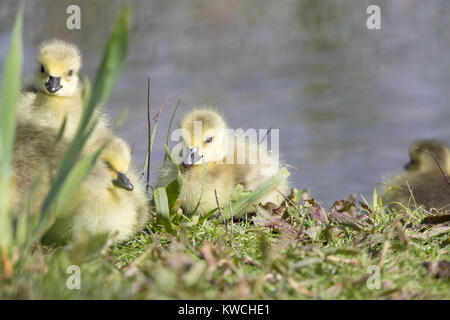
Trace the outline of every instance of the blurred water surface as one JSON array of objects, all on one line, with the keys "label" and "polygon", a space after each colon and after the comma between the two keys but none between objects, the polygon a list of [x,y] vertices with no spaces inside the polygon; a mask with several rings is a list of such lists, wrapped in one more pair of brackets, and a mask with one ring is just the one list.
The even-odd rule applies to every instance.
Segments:
[{"label": "blurred water surface", "polygon": [[[92,78],[118,9],[124,4],[130,4],[133,10],[129,56],[125,72],[111,98],[108,109],[112,119],[117,119],[125,107],[129,108],[128,117],[119,132],[134,146],[135,164],[141,169],[145,159],[147,138],[146,117],[146,77],[150,74],[152,81],[151,100],[153,109],[157,108],[168,94],[172,94],[166,109],[161,115],[152,162],[152,176],[155,180],[163,155],[163,146],[171,113],[178,98],[183,98],[177,121],[183,112],[202,104],[213,105],[225,114],[232,128],[280,128],[281,150],[285,162],[299,169],[290,179],[298,188],[310,188],[314,197],[327,205],[352,193],[369,196],[376,183],[384,177],[401,169],[408,159],[407,149],[415,139],[435,137],[450,142],[449,82],[450,78],[450,1],[440,0],[429,1],[411,0],[382,1],[278,0],[225,0],[203,1],[189,0],[113,1],[76,1],[82,12],[82,30],[78,31],[65,29],[66,7],[74,1],[40,0],[27,2],[24,28],[25,74],[32,74],[38,45],[44,40],[57,37],[78,43],[84,55],[83,72]],[[2,0],[0,14],[0,60],[3,64],[17,7],[17,0]],[[369,4],[379,4],[382,11],[382,30],[372,31],[366,28],[366,9]]]}]

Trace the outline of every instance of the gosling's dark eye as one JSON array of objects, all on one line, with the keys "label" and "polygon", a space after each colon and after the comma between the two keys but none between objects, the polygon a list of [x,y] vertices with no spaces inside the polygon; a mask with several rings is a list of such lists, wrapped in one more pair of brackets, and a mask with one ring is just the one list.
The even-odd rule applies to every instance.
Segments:
[{"label": "gosling's dark eye", "polygon": [[45,72],[45,69],[43,65],[41,63],[40,72],[43,73]]},{"label": "gosling's dark eye", "polygon": [[212,142],[213,138],[214,137],[208,137],[205,141],[205,143],[209,143]]},{"label": "gosling's dark eye", "polygon": [[73,74],[73,70],[71,70],[68,72],[68,76],[72,76]]}]

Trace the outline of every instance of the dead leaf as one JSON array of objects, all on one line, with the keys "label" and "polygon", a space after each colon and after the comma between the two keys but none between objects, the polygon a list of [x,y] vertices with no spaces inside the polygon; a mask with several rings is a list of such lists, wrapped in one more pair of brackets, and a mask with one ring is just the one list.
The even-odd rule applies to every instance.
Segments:
[{"label": "dead leaf", "polygon": [[429,272],[437,278],[450,278],[450,261],[444,260],[439,260],[441,261],[429,262],[425,262],[424,261],[423,266],[427,268]]},{"label": "dead leaf", "polygon": [[450,214],[446,214],[444,215],[432,215],[428,216],[421,221],[420,224],[430,224],[428,225],[440,224],[448,222],[450,222]]},{"label": "dead leaf", "polygon": [[362,229],[361,221],[368,216],[359,213],[354,202],[349,201],[345,200],[337,200],[332,206],[329,211],[328,216],[331,222],[343,225],[359,231]]},{"label": "dead leaf", "polygon": [[272,202],[267,202],[264,206],[263,204],[263,208],[271,214],[273,215],[282,216],[286,209],[287,208],[283,206],[279,206]]},{"label": "dead leaf", "polygon": [[305,233],[306,234],[312,239],[316,239],[320,232],[321,228],[320,226],[312,226],[306,230]]},{"label": "dead leaf", "polygon": [[426,238],[428,238],[441,235],[446,233],[450,231],[450,225],[442,225],[444,226],[438,225],[425,232],[423,235]]},{"label": "dead leaf", "polygon": [[310,210],[309,212],[312,219],[318,222],[323,225],[327,225],[328,223],[325,210],[314,199],[309,199],[305,200],[305,206],[311,209]]}]

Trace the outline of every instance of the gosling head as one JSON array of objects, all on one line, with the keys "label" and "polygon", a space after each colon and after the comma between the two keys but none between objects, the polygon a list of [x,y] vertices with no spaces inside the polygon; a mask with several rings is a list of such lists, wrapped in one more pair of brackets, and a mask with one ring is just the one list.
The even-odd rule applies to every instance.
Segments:
[{"label": "gosling head", "polygon": [[131,161],[131,154],[127,145],[121,140],[116,139],[109,144],[107,148],[105,148],[100,157],[106,164],[108,168],[111,179],[112,184],[117,187],[130,191],[134,190],[134,186],[126,175],[129,165]]},{"label": "gosling head", "polygon": [[40,48],[37,62],[38,64],[35,79],[35,86],[38,91],[50,95],[64,97],[70,97],[80,92],[80,82],[78,74],[81,67],[81,55],[76,46],[61,40],[51,40],[43,43]]},{"label": "gosling head", "polygon": [[436,159],[441,167],[445,172],[450,172],[450,151],[446,145],[440,141],[432,139],[427,140],[423,140],[417,141],[411,146],[410,151],[410,162],[405,165],[405,169],[410,172],[421,172],[440,171],[440,170],[435,160]]},{"label": "gosling head", "polygon": [[185,151],[183,156],[182,165],[186,168],[204,163],[220,162],[225,158],[227,146],[227,126],[225,121],[219,113],[211,109],[204,108],[197,109],[187,114],[181,121],[182,137]]}]

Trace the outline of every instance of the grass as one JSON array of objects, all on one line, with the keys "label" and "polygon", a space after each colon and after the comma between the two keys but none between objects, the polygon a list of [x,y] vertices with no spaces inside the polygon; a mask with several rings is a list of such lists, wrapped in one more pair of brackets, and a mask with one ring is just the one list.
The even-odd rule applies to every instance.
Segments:
[{"label": "grass", "polygon": [[[80,254],[84,248],[48,248],[36,244],[31,254],[20,258],[13,276],[1,283],[0,298],[91,299],[311,299],[450,299],[450,289],[448,279],[438,278],[422,265],[426,261],[449,260],[449,233],[435,234],[429,231],[440,227],[419,223],[429,214],[421,210],[388,213],[381,207],[373,211],[373,206],[367,207],[370,211],[361,223],[361,230],[355,230],[339,222],[320,223],[312,215],[314,208],[301,202],[298,206],[286,205],[281,216],[273,212],[268,216],[259,215],[245,218],[233,223],[233,235],[226,231],[225,225],[216,219],[208,220],[201,224],[192,223],[187,217],[180,219],[175,234],[167,233],[155,220],[132,240],[89,254]],[[81,290],[69,290],[66,286],[68,265],[77,264],[81,269]],[[367,285],[369,266],[380,266],[380,289],[369,289]]]},{"label": "grass", "polygon": [[[423,263],[450,260],[448,215],[444,212],[441,219],[429,218],[430,214],[422,209],[405,209],[391,212],[382,204],[376,187],[371,202],[356,203],[353,199],[337,201],[330,210],[326,210],[304,192],[293,189],[281,206],[268,205],[257,208],[257,215],[243,216],[233,222],[231,212],[236,217],[253,199],[290,175],[285,169],[252,192],[236,200],[231,209],[222,207],[221,217],[216,210],[201,218],[196,212],[182,213],[178,197],[182,183],[180,176],[167,187],[154,189],[149,224],[131,240],[113,246],[102,239],[93,238],[63,247],[47,247],[40,244],[41,231],[47,228],[89,171],[99,152],[81,161],[75,161],[91,131],[91,117],[97,104],[105,104],[123,68],[128,40],[129,12],[125,9],[120,12],[105,51],[92,91],[85,95],[85,112],[79,129],[58,172],[54,183],[36,219],[29,221],[25,218],[13,224],[7,206],[0,207],[0,299],[360,299],[450,299],[448,267],[442,266],[429,270]],[[15,101],[18,91],[17,80],[20,74],[22,8],[20,9],[12,36],[10,53],[7,57],[1,109],[1,139],[3,146],[0,171],[0,187],[4,190],[9,188],[11,147],[14,137],[11,124],[15,122]],[[80,267],[81,288],[71,290],[66,286],[72,275],[67,270],[72,264]],[[146,169],[150,167],[150,155],[159,112],[163,109],[165,101],[154,118],[153,128],[149,133],[149,146]],[[379,270],[379,274],[371,275],[372,269]],[[166,154],[170,159],[170,153],[166,147]],[[378,288],[368,288],[379,283]],[[150,105],[148,119],[150,123]]]}]

